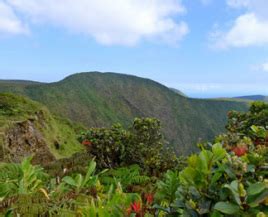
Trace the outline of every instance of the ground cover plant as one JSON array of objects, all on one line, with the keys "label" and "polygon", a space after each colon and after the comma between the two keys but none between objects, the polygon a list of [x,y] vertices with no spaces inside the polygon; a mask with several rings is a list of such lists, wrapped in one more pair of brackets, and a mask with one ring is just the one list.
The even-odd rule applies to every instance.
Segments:
[{"label": "ground cover plant", "polygon": [[48,169],[44,169],[40,166],[31,164],[31,157],[25,159],[20,163],[0,163],[0,212],[2,216],[86,216],[111,217],[129,216],[133,217],[158,216],[180,216],[187,217],[204,216],[219,217],[224,216],[263,217],[268,215],[268,123],[267,119],[268,105],[264,103],[253,103],[248,113],[230,112],[227,127],[228,132],[215,138],[214,143],[199,144],[200,151],[187,157],[185,161],[181,158],[171,159],[172,153],[164,154],[165,144],[160,132],[160,121],[150,118],[136,119],[131,127],[127,129],[117,125],[109,129],[91,129],[80,136],[79,140],[87,149],[88,164],[79,171],[70,172],[63,161],[60,173],[52,175]]}]

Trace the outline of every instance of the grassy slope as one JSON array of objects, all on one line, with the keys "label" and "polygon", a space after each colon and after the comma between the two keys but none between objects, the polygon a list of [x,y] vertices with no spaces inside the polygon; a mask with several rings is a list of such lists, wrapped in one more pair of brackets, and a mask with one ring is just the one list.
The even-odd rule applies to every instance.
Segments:
[{"label": "grassy slope", "polygon": [[[44,116],[46,127],[42,126],[37,123],[36,127],[38,127],[45,139],[45,140],[49,146],[49,148],[56,158],[68,157],[82,149],[81,145],[76,141],[76,133],[72,127],[71,123],[65,120],[51,115],[49,111],[43,106],[38,103],[23,97],[18,96],[11,94],[0,94],[0,144],[3,145],[3,138],[5,134],[6,129],[12,127],[16,123],[25,121],[34,117],[35,113],[41,111]],[[61,144],[61,148],[58,150],[55,149],[54,145],[53,145],[56,140]]]},{"label": "grassy slope", "polygon": [[[87,126],[108,126],[117,121],[127,126],[135,117],[155,117],[161,120],[166,138],[175,146],[177,151],[183,153],[188,153],[194,150],[196,142],[200,139],[211,139],[217,134],[223,131],[227,119],[226,115],[229,110],[247,110],[247,104],[242,102],[237,102],[221,100],[208,100],[190,99],[179,95],[173,91],[166,87],[153,81],[132,76],[110,73],[94,73],[82,73],[71,76],[57,83],[28,85],[24,88],[20,90],[22,94],[26,95],[35,100],[43,103],[52,111],[59,115],[84,124]],[[0,90],[4,91],[0,83]]]}]

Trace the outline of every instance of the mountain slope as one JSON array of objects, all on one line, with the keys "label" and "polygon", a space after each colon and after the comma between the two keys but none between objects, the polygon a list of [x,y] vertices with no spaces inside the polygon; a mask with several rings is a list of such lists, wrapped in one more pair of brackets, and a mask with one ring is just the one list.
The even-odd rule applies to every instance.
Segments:
[{"label": "mountain slope", "polygon": [[[200,139],[212,139],[215,135],[224,131],[224,127],[227,119],[227,112],[230,110],[236,110],[241,111],[247,109],[247,104],[242,102],[236,102],[220,100],[208,100],[192,99],[181,96],[168,88],[151,80],[133,76],[111,73],[104,73],[92,72],[72,75],[59,82],[47,84],[39,84],[27,85],[19,90],[20,93],[44,104],[53,112],[64,117],[67,117],[74,121],[82,123],[88,126],[99,127],[108,126],[116,122],[120,122],[124,125],[129,125],[134,117],[155,117],[161,120],[164,134],[169,142],[176,147],[176,152],[185,154],[195,150],[195,143]],[[6,90],[0,83],[0,91],[11,91],[11,89]]]},{"label": "mountain slope", "polygon": [[175,88],[170,88],[170,90],[171,90],[178,94],[182,96],[186,97],[188,96],[181,91]]},{"label": "mountain slope", "polygon": [[67,157],[83,149],[76,139],[76,133],[72,126],[68,121],[52,116],[46,108],[38,103],[20,96],[18,96],[11,94],[0,94],[0,161],[19,161],[30,154],[34,155],[33,162],[44,164],[58,158]]}]

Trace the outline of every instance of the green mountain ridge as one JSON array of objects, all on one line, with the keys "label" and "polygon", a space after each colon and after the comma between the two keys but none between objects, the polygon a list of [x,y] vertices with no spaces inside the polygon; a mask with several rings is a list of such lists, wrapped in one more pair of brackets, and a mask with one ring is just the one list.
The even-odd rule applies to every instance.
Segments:
[{"label": "green mountain ridge", "polygon": [[231,110],[244,111],[248,109],[248,103],[228,100],[193,99],[182,96],[165,86],[151,80],[123,74],[109,73],[91,72],[89,73],[81,73],[72,75],[58,82],[50,83],[37,83],[31,84],[27,82],[18,86],[13,83],[4,82],[0,82],[0,92],[12,92],[24,95],[47,106],[51,112],[76,122],[81,123],[88,127],[107,127],[114,123],[119,122],[125,126],[129,125],[135,117],[153,117],[157,118],[162,122],[164,134],[166,138],[175,148],[178,154],[188,154],[197,149],[195,148],[196,141],[213,139],[216,134],[223,133],[227,118],[226,113]]}]

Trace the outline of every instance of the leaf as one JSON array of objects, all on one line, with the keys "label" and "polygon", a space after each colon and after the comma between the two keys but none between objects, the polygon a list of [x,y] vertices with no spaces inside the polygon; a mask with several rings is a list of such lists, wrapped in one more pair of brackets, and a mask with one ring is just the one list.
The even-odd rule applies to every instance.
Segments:
[{"label": "leaf", "polygon": [[212,217],[223,217],[223,216],[219,211],[215,210],[214,210],[211,216]]},{"label": "leaf", "polygon": [[213,158],[214,162],[216,162],[222,159],[226,156],[226,151],[222,146],[220,143],[216,143],[214,146],[213,144],[212,151],[214,155]]},{"label": "leaf", "polygon": [[247,202],[249,203],[250,207],[257,207],[257,206],[268,198],[268,189],[265,190],[261,193],[257,195],[255,195],[249,196]]},{"label": "leaf", "polygon": [[214,207],[214,209],[222,213],[231,215],[234,214],[238,213],[240,209],[239,206],[228,202],[218,202]]},{"label": "leaf", "polygon": [[258,127],[254,125],[252,127],[251,125],[251,130],[255,133],[259,132],[258,131]]},{"label": "leaf", "polygon": [[211,185],[212,185],[216,183],[221,177],[223,173],[222,171],[218,171],[220,172],[216,172],[213,176],[211,180],[210,186]]},{"label": "leaf", "polygon": [[94,174],[96,167],[96,162],[93,160],[92,160],[89,165],[88,168],[87,173],[83,181],[82,186],[84,187],[90,180],[91,178],[92,180],[92,175]]},{"label": "leaf", "polygon": [[75,187],[77,186],[77,184],[73,178],[69,176],[67,176],[65,177],[61,180],[68,184]]},{"label": "leaf", "polygon": [[84,187],[83,182],[83,176],[81,174],[77,174],[74,181],[75,181],[77,189],[78,190]]},{"label": "leaf", "polygon": [[251,184],[247,190],[247,194],[250,195],[255,195],[261,193],[266,187],[264,183],[254,183],[256,184]]},{"label": "leaf", "polygon": [[237,204],[240,205],[241,203],[240,197],[239,193],[238,186],[239,185],[237,180],[234,181],[230,183],[232,184],[228,185],[230,184],[225,184],[224,187],[225,188],[229,189],[232,194],[233,197]]},{"label": "leaf", "polygon": [[50,199],[48,194],[46,190],[43,188],[38,189],[43,193],[48,200]]},{"label": "leaf", "polygon": [[207,173],[209,168],[208,169],[209,164],[212,154],[212,153],[206,150],[202,150],[199,155],[197,167],[201,169],[200,170],[206,173]]}]

